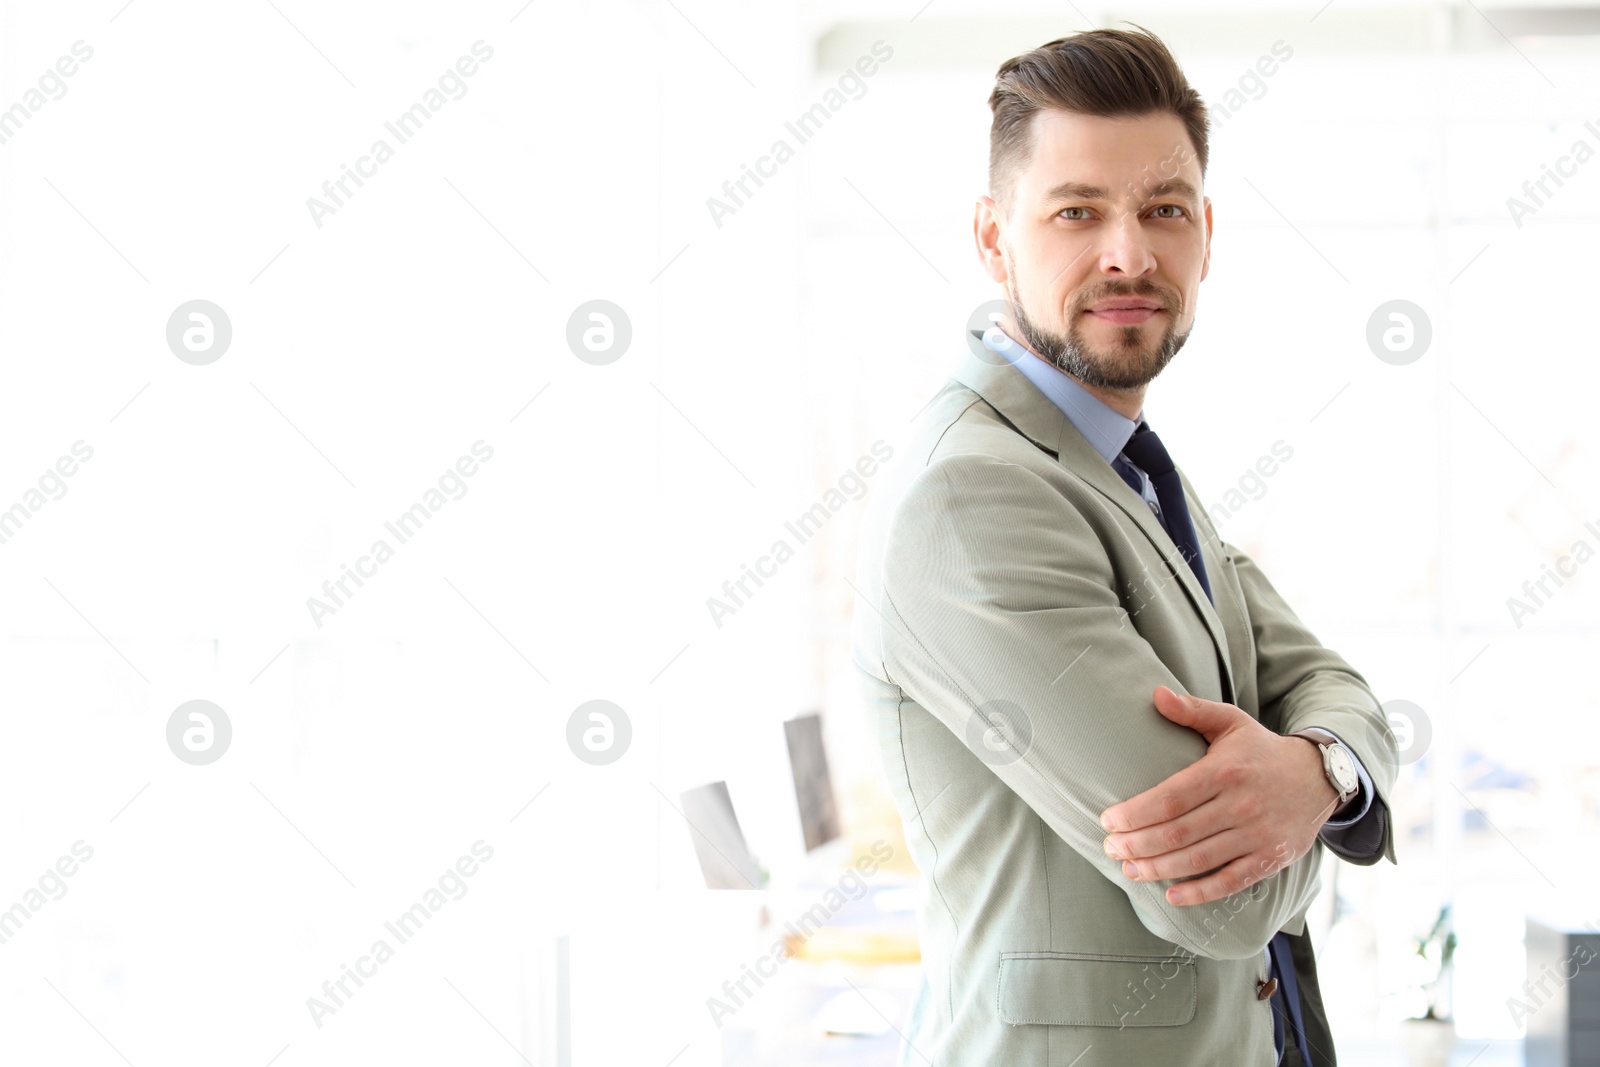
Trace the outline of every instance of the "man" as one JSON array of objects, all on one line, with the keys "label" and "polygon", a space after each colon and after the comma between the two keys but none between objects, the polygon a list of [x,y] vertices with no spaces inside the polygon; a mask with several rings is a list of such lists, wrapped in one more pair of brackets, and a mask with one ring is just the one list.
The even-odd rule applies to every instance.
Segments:
[{"label": "man", "polygon": [[874,501],[862,542],[853,649],[912,854],[922,872],[920,917],[924,972],[902,1063],[1143,1067],[1164,1064],[1333,1067],[1335,1060],[1303,916],[1318,891],[1323,848],[1357,865],[1395,859],[1387,800],[1398,759],[1393,735],[1366,680],[1307,630],[1250,558],[1220,539],[1198,497],[1142,414],[1146,387],[1186,342],[1209,261],[1213,209],[1202,193],[1207,154],[1206,110],[1164,46],[1149,33],[1099,30],[1050,43],[1003,64],[992,97],[990,193],[976,204],[975,236],[982,267],[1005,288],[1008,310],[918,419],[911,448]]}]

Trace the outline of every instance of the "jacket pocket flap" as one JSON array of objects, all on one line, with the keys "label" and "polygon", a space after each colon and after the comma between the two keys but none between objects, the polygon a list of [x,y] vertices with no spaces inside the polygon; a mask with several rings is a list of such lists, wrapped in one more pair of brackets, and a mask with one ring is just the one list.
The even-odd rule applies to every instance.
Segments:
[{"label": "jacket pocket flap", "polygon": [[1181,956],[1137,956],[1052,952],[1009,952],[1001,954],[998,991],[998,1016],[1009,1024],[1087,1025],[1124,1027],[1181,1025],[1192,1021],[1196,1012],[1198,984],[1195,959]]}]

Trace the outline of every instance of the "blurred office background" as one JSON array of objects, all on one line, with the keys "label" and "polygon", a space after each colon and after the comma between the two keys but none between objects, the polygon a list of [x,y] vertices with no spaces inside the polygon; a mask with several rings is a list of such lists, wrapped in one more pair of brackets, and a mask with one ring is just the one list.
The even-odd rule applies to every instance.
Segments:
[{"label": "blurred office background", "polygon": [[[1398,865],[1329,865],[1313,924],[1331,1024],[1348,1063],[1405,1064],[1403,1020],[1426,1006],[1415,942],[1448,904],[1457,941],[1448,996],[1460,1064],[1521,1064],[1524,1038],[1565,1006],[1528,992],[1528,916],[1577,932],[1600,920],[1595,895],[1600,716],[1586,667],[1595,649],[1600,538],[1591,311],[1599,141],[1600,7],[1493,3],[1008,4],[627,2],[340,5],[111,0],[89,4],[0,3],[0,107],[23,106],[0,144],[0,508],[25,507],[0,549],[6,692],[0,906],[26,909],[0,947],[4,1062],[672,1064],[893,1063],[917,973],[909,862],[848,664],[854,550],[877,443],[899,463],[910,421],[962,357],[968,316],[999,293],[979,271],[971,238],[973,200],[985,190],[989,86],[1004,58],[1076,30],[1135,21],[1163,36],[1212,108],[1213,259],[1190,342],[1152,389],[1146,408],[1229,541],[1253,557],[1312,629],[1407,717],[1409,755],[1394,793]],[[165,332],[175,308],[203,298],[228,314],[229,349],[204,367],[176,359]],[[226,710],[228,751],[202,767],[177,759],[166,734],[175,708],[200,698]],[[1397,299],[1420,308],[1432,340],[1407,362],[1381,360],[1366,340],[1374,312]],[[599,299],[622,311],[629,336],[604,362],[568,344],[575,312]],[[773,945],[821,902],[829,922],[778,966]],[[441,907],[403,944],[385,927],[438,888]],[[383,940],[395,951],[334,1001],[324,990]],[[325,190],[384,139],[394,151],[335,201]],[[335,601],[325,591],[382,540],[394,551]],[[421,501],[432,516],[402,543],[386,527]],[[802,142],[787,125],[820,101],[832,116]],[[402,143],[387,127],[420,101],[431,113]],[[735,203],[723,187],[760,165],[770,172]],[[801,538],[790,526],[820,503],[829,517]]]}]

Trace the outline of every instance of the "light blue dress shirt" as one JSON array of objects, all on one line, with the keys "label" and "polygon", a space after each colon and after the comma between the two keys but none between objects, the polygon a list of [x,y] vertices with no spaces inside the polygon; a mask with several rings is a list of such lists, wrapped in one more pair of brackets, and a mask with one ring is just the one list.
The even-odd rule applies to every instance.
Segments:
[{"label": "light blue dress shirt", "polygon": [[[1004,333],[998,326],[993,326],[982,336],[985,345],[1006,359],[1067,417],[1076,429],[1114,469],[1132,471],[1141,483],[1141,495],[1160,521],[1162,515],[1151,478],[1121,453],[1143,418],[1142,408],[1138,420],[1130,420],[1098,399],[1071,376],[1038,357]],[[1354,858],[1368,858],[1380,850],[1387,813],[1383,805],[1373,806],[1375,791],[1360,758],[1346,745],[1356,766],[1360,783],[1357,793],[1324,824],[1319,834],[1336,852]],[[1318,727],[1338,741],[1337,734]]]}]

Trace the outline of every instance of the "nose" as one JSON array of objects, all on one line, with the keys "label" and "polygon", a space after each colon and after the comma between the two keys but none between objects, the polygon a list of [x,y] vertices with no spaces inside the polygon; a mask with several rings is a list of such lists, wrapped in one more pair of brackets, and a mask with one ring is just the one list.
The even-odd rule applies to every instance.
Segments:
[{"label": "nose", "polygon": [[1143,277],[1155,270],[1156,260],[1144,230],[1143,222],[1136,211],[1121,208],[1108,226],[1104,228],[1105,240],[1100,252],[1099,267],[1103,274],[1131,278]]}]

